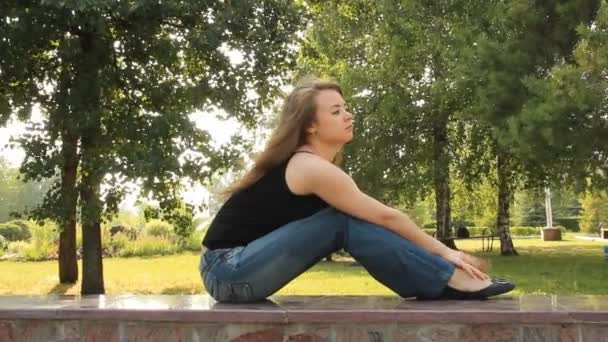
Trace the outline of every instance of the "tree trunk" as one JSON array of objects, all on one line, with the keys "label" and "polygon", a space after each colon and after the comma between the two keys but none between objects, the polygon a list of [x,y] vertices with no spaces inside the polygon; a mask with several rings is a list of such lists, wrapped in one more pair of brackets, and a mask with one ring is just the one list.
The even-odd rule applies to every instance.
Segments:
[{"label": "tree trunk", "polygon": [[453,233],[451,229],[450,187],[449,184],[449,154],[448,156],[447,116],[440,114],[435,121],[433,128],[433,161],[434,168],[433,173],[436,204],[437,238],[447,246],[453,249],[457,249],[453,239]]},{"label": "tree trunk", "polygon": [[83,262],[83,277],[82,281],[81,294],[105,294],[103,272],[101,234],[101,207],[99,201],[99,189],[101,179],[91,179],[91,176],[86,176],[81,192],[83,211],[82,227],[83,245],[82,264]]},{"label": "tree trunk", "polygon": [[81,178],[80,192],[81,206],[81,215],[83,248],[82,257],[83,277],[82,281],[81,294],[101,294],[105,293],[103,273],[101,231],[101,225],[102,203],[100,197],[100,186],[103,179],[104,171],[100,161],[98,146],[101,133],[99,127],[91,126],[83,135],[82,141]]},{"label": "tree trunk", "polygon": [[60,283],[75,283],[78,279],[78,269],[76,247],[76,212],[77,198],[76,183],[78,163],[77,146],[78,139],[73,136],[65,129],[62,135],[62,148],[63,162],[61,191],[63,203],[63,220],[60,234],[59,245],[59,275]]},{"label": "tree trunk", "polygon": [[74,94],[78,100],[76,113],[84,117],[80,118],[81,150],[81,179],[80,183],[81,217],[83,244],[83,253],[82,258],[83,274],[81,294],[105,294],[103,274],[101,234],[101,218],[103,206],[100,196],[100,188],[105,172],[103,160],[103,149],[104,139],[102,130],[101,111],[101,86],[100,73],[107,60],[107,56],[111,46],[109,42],[104,42],[102,33],[94,31],[101,28],[92,24],[89,31],[82,32],[80,36],[81,47],[83,52],[83,59],[77,67],[77,76]]},{"label": "tree trunk", "polygon": [[499,151],[497,157],[498,189],[497,227],[497,231],[499,235],[501,244],[501,255],[518,255],[518,254],[514,247],[511,237],[509,227],[509,212],[510,200],[512,196],[512,185],[513,179],[511,175],[512,173],[510,169],[510,157],[507,152]]}]

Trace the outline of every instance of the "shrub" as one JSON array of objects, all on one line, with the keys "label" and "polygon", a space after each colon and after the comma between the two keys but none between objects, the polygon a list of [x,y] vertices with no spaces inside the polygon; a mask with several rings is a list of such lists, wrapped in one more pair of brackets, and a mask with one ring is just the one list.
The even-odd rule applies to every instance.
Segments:
[{"label": "shrub", "polygon": [[[496,234],[493,229],[492,229],[488,227],[478,227],[472,226],[474,227],[468,227],[467,229],[469,230],[470,236],[481,236],[484,234],[484,230],[485,231],[487,235],[492,233],[493,231],[495,236]],[[486,231],[487,228],[490,231]]]},{"label": "shrub", "polygon": [[201,244],[206,232],[207,231],[196,231],[193,233],[187,238],[183,248],[186,250],[191,251],[201,251]]},{"label": "shrub", "polygon": [[471,227],[475,225],[474,222],[466,220],[456,219],[455,219],[451,221],[451,225],[453,229],[456,229],[462,227]]},{"label": "shrub", "polygon": [[134,240],[137,238],[138,234],[138,230],[129,226],[117,224],[115,224],[110,226],[107,230],[107,231],[111,237],[119,233],[121,233],[127,236],[130,240]]},{"label": "shrub", "polygon": [[[110,246],[111,241],[112,237],[110,233],[110,225],[109,225],[105,223],[101,225],[101,239],[102,247],[104,248]],[[77,246],[80,240],[80,247],[82,247],[82,228],[78,229],[76,240],[77,238]]]},{"label": "shrub", "polygon": [[[541,232],[540,231],[541,227],[523,226],[510,226],[510,232],[512,236],[540,236]],[[479,236],[483,235],[483,231],[490,228],[486,227],[469,227],[467,228],[469,231],[471,236]],[[564,227],[559,226],[559,227],[563,234],[567,233]],[[494,233],[495,236],[497,236],[497,232],[493,229],[491,229]]]},{"label": "shrub", "polygon": [[133,230],[137,233],[143,229],[146,223],[145,219],[141,215],[130,212],[120,211],[108,224],[109,227],[114,226],[123,226]]},{"label": "shrub", "polygon": [[580,218],[578,217],[560,217],[554,219],[555,223],[557,223],[561,226],[563,226],[568,230],[575,232],[581,231],[580,230],[579,222]]},{"label": "shrub", "polygon": [[7,249],[6,253],[11,254],[16,254],[19,259],[30,261],[37,261],[46,260],[55,257],[57,252],[57,246],[56,244],[38,240],[30,242],[24,241],[14,241],[9,243]]},{"label": "shrub", "polygon": [[195,230],[194,222],[193,209],[191,205],[185,204],[180,207],[175,209],[164,217],[171,223],[173,227],[173,231],[176,235],[178,244],[183,247],[187,244],[188,238],[192,235]]},{"label": "shrub", "polygon": [[59,234],[57,230],[57,225],[51,221],[45,221],[43,225],[33,224],[30,225],[31,236],[30,241],[23,244],[15,245],[19,248],[12,252],[19,255],[20,258],[30,261],[36,261],[45,260],[57,257],[58,247],[58,240]]},{"label": "shrub", "polygon": [[0,236],[0,251],[4,251],[8,246],[9,241],[6,239],[1,235]]},{"label": "shrub", "polygon": [[31,241],[35,241],[33,240],[44,241],[53,243],[59,240],[59,230],[57,224],[52,221],[48,220],[41,225],[35,224],[30,225],[31,237]]},{"label": "shrub", "polygon": [[539,236],[540,234],[540,228],[538,227],[526,226],[514,226],[509,228],[512,236]]},{"label": "shrub", "polygon": [[[567,229],[565,227],[561,226],[554,226],[554,228],[559,228],[561,232],[562,236],[567,233]],[[539,233],[540,231],[541,227],[540,229],[539,227]]]},{"label": "shrub", "polygon": [[155,237],[161,237],[167,239],[175,239],[175,233],[172,225],[164,221],[156,219],[154,219],[145,224],[145,231],[147,235]]},{"label": "shrub", "polygon": [[149,236],[147,237],[143,237],[137,240],[128,242],[119,253],[120,257],[141,256],[163,255],[174,254],[179,250],[176,244],[168,239],[154,236]]},{"label": "shrub", "polygon": [[21,241],[17,241],[9,242],[8,244],[6,253],[11,254],[18,254],[16,255],[22,256],[22,250],[23,250],[30,244],[26,241],[25,241],[19,240]]},{"label": "shrub", "polygon": [[583,232],[596,234],[600,232],[600,227],[603,225],[605,229],[608,222],[608,194],[604,191],[595,191],[593,192],[587,192],[582,199],[582,213],[580,221],[580,227]]},{"label": "shrub", "polygon": [[53,243],[49,243],[45,241],[36,240],[38,241],[33,241],[24,246],[24,247],[19,254],[22,258],[28,261],[39,261],[51,259],[56,257],[58,251],[57,247],[59,247]]},{"label": "shrub", "polygon": [[22,240],[10,242],[7,247],[7,254],[16,254],[21,259],[32,261],[46,260],[57,256],[58,248],[58,238],[57,225],[51,221],[45,221],[43,225],[29,224],[29,231],[30,237],[29,241]]},{"label": "shrub", "polygon": [[133,243],[127,235],[122,233],[118,233],[106,242],[105,248],[106,252],[109,256],[119,256],[128,244]]},{"label": "shrub", "polygon": [[6,240],[11,241],[25,241],[30,239],[31,235],[28,222],[21,220],[12,220],[14,221],[9,221],[0,225],[0,233]]},{"label": "shrub", "polygon": [[437,229],[426,228],[422,228],[423,231],[429,235],[433,236],[435,234],[436,230]]},{"label": "shrub", "polygon": [[[540,227],[522,226],[514,226],[510,228],[510,232],[512,236],[540,236]],[[467,229],[471,236],[481,236],[485,234],[483,233],[490,234],[485,230],[488,229],[497,237],[497,233],[494,229],[487,227],[468,227]],[[426,233],[430,235],[434,234],[436,230],[432,229],[423,228],[422,230]],[[562,226],[558,226],[564,235],[567,231],[566,228]]]}]

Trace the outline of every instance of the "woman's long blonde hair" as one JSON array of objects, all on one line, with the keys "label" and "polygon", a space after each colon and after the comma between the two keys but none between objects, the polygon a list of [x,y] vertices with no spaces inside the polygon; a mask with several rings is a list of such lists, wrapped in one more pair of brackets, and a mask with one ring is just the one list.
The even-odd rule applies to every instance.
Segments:
[{"label": "woman's long blonde hair", "polygon": [[273,132],[263,151],[258,154],[252,168],[239,180],[225,191],[225,196],[249,187],[270,170],[280,164],[288,160],[293,153],[301,146],[306,143],[306,129],[314,122],[317,108],[315,99],[318,93],[324,90],[333,90],[343,95],[341,87],[333,81],[316,79],[306,81],[297,85],[285,99],[281,109],[278,125]]}]

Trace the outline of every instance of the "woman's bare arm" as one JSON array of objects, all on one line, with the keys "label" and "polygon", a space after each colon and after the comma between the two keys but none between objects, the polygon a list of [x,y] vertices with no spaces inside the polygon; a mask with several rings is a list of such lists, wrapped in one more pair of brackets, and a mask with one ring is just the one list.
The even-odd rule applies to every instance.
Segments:
[{"label": "woman's bare arm", "polygon": [[477,269],[471,270],[464,263],[469,264],[474,263],[474,259],[462,253],[452,250],[439,241],[433,238],[420,229],[411,219],[408,215],[386,205],[362,192],[357,186],[350,176],[338,167],[317,156],[308,154],[302,154],[293,157],[288,166],[286,174],[286,181],[291,191],[297,194],[315,194],[335,208],[354,217],[373,223],[391,230],[403,237],[432,253],[444,257],[463,269],[473,276],[484,278],[488,277]]}]

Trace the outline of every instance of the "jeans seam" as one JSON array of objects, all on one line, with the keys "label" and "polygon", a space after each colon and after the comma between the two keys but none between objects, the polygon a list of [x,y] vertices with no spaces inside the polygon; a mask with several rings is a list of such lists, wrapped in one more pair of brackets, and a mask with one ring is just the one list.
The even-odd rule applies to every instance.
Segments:
[{"label": "jeans seam", "polygon": [[415,253],[408,249],[404,249],[408,255],[408,256],[416,258],[417,262],[423,264],[428,267],[434,269],[432,270],[439,274],[448,273],[443,271],[440,267],[433,263],[429,263],[425,258],[422,258]]},{"label": "jeans seam", "polygon": [[[447,282],[453,273],[456,266],[451,265],[447,260],[446,262],[451,266],[449,271],[443,270],[443,267],[437,265],[429,262],[423,258],[422,258],[408,249],[406,249],[408,256],[413,257],[420,263],[432,269],[437,274],[439,279],[447,284]],[[438,256],[433,255],[431,256],[442,258]],[[440,291],[443,287],[439,289]]]}]

